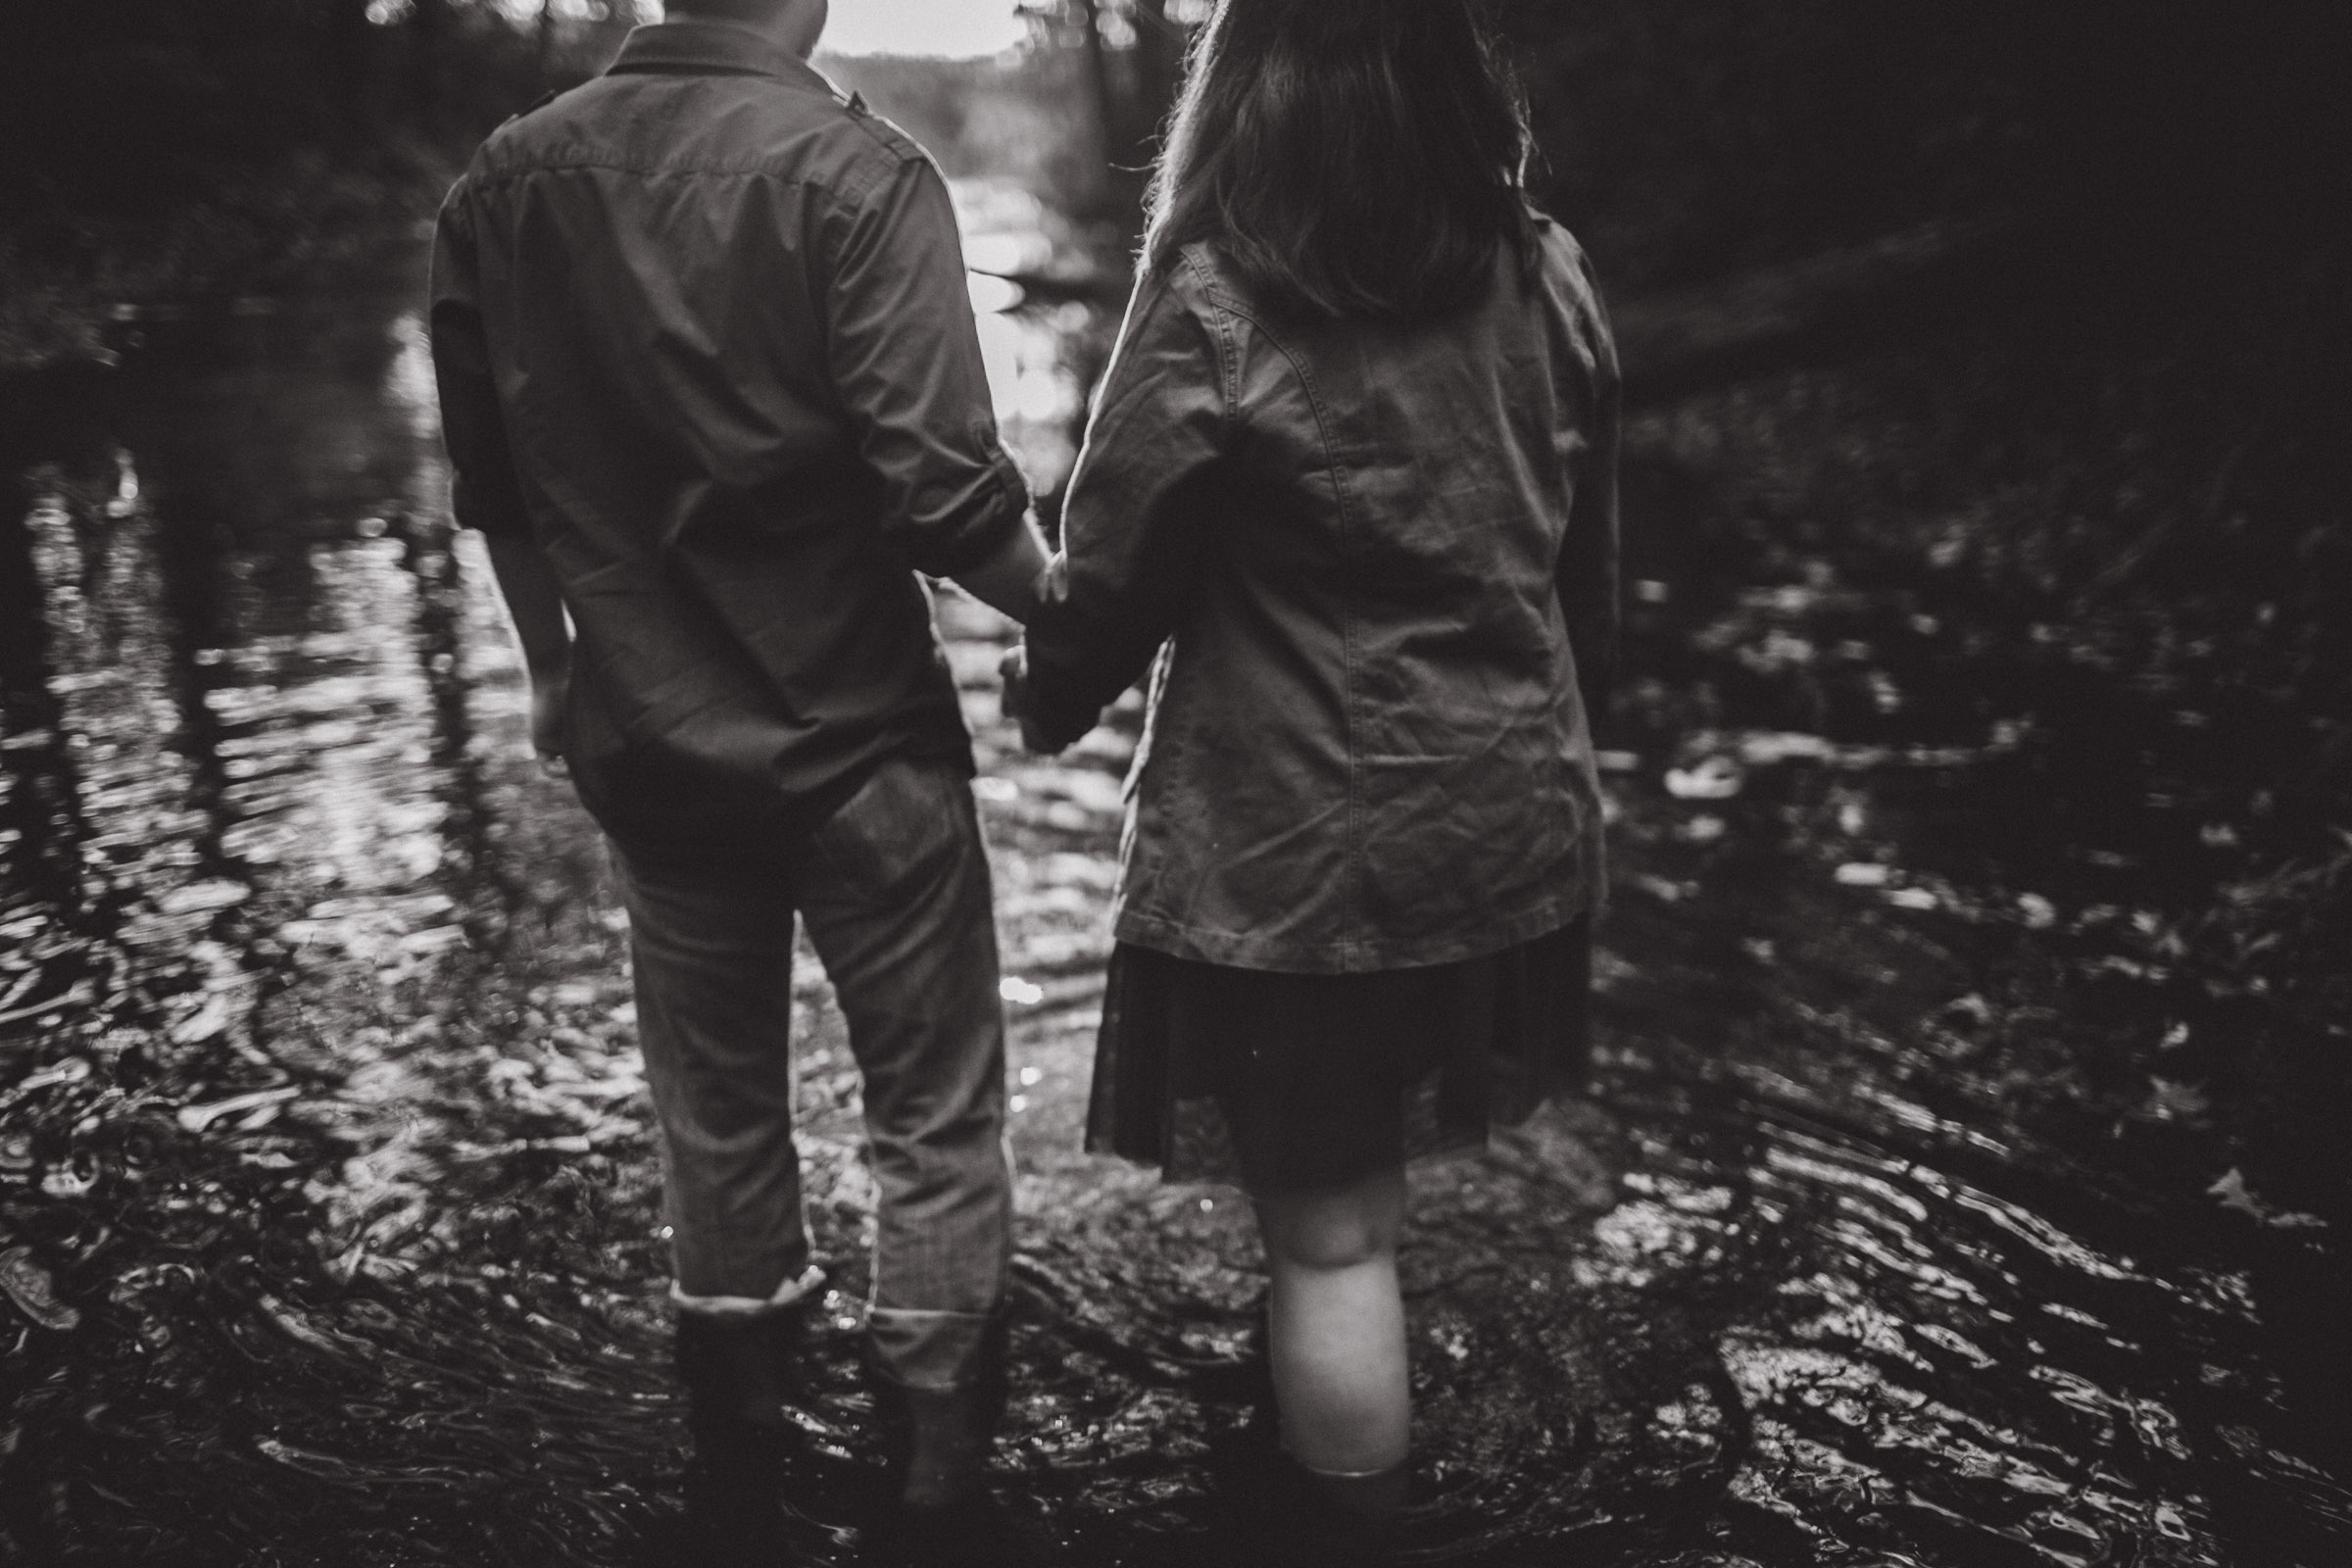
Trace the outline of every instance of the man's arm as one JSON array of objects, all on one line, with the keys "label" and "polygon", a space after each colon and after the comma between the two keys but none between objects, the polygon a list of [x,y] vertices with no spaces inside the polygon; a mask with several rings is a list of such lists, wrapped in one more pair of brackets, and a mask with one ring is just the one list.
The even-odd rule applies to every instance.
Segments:
[{"label": "man's arm", "polygon": [[561,771],[561,720],[567,697],[570,634],[555,573],[531,535],[498,401],[478,300],[473,237],[462,182],[445,203],[437,224],[431,270],[431,340],[445,442],[453,468],[453,509],[458,522],[484,534],[501,591],[523,650],[532,687],[531,740],[545,766]]},{"label": "man's arm", "polygon": [[952,580],[973,596],[1017,622],[1027,624],[1037,602],[1039,583],[1049,562],[1040,533],[1033,523],[1024,518],[1019,527],[1005,539],[1002,547],[985,561],[955,575]]},{"label": "man's arm", "polygon": [[861,454],[884,481],[883,525],[916,570],[950,579],[1015,620],[1026,621],[1034,585],[1047,561],[1041,542],[1027,516],[1028,489],[999,441],[951,198],[937,171],[921,158],[909,158],[833,218],[829,232],[828,349],[833,378],[857,430]]},{"label": "man's arm", "polygon": [[531,687],[530,734],[534,750],[544,768],[558,776],[565,772],[562,735],[569,689],[571,637],[556,572],[542,550],[528,537],[495,534],[486,538],[496,579],[524,655]]}]

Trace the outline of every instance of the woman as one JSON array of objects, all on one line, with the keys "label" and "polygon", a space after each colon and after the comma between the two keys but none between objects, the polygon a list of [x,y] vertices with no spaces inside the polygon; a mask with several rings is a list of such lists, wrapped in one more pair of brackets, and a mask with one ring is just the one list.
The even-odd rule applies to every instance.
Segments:
[{"label": "woman", "polygon": [[1150,711],[1134,773],[1088,1144],[1161,1164],[1170,1179],[1238,1178],[1253,1200],[1268,1258],[1270,1353],[1284,1445],[1323,1497],[1353,1518],[1393,1516],[1403,1494],[1409,1410],[1405,1336],[1396,1262],[1409,1156],[1483,1139],[1491,1118],[1522,1115],[1581,1069],[1591,912],[1601,893],[1601,811],[1588,725],[1615,658],[1617,380],[1613,349],[1584,256],[1567,233],[1528,208],[1519,175],[1530,142],[1515,93],[1468,0],[1223,0],[1200,40],[1155,184],[1144,267],[1067,499],[1064,542],[1007,675],[1007,703],[1037,750],[1067,746],[1153,661]]}]

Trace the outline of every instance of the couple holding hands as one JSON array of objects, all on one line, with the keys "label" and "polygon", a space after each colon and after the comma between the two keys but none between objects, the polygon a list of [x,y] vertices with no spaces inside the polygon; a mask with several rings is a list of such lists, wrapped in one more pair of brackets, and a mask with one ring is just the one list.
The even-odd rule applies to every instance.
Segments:
[{"label": "couple holding hands", "polygon": [[1396,1257],[1408,1158],[1472,1142],[1576,1082],[1584,1064],[1591,914],[1601,893],[1601,815],[1590,730],[1616,658],[1618,370],[1584,253],[1525,199],[1526,117],[1471,0],[1222,0],[1200,34],[1154,178],[1138,281],[1067,492],[1060,551],[1049,558],[995,431],[948,189],[921,149],[808,68],[826,0],[671,0],[669,21],[636,30],[607,74],[508,122],[485,143],[440,215],[430,315],[458,521],[482,532],[533,675],[533,737],[605,829],[629,917],[640,1032],[658,1116],[694,1461],[687,1494],[710,1559],[777,1560],[773,1466],[790,1427],[801,1315],[820,1282],[802,1220],[788,1032],[796,912],[837,990],[860,1073],[878,1207],[867,1356],[892,1460],[889,1529],[956,1551],[972,1544],[1004,1377],[1001,1321],[1010,1226],[997,946],[968,739],[919,574],[950,578],[1026,627],[1005,664],[1005,708],[1034,751],[1059,751],[1149,671],[1150,715],[1133,768],[1088,1146],[1248,1191],[1266,1250],[1269,1357],[1294,1501],[1283,1527],[1338,1556],[1377,1556],[1407,1497],[1409,1393]]}]

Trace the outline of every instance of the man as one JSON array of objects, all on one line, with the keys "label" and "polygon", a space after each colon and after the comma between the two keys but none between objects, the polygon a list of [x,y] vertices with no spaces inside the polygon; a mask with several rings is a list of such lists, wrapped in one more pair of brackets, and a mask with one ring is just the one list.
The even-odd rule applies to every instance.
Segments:
[{"label": "man", "polygon": [[879,1207],[868,1352],[890,1432],[900,1516],[944,1528],[976,1497],[990,1428],[1010,1209],[1002,1122],[1003,1025],[987,867],[968,787],[972,756],[919,572],[946,577],[1020,618],[1046,561],[992,417],[948,190],[922,151],[805,64],[826,21],[826,0],[672,0],[670,22],[636,29],[606,75],[511,121],[487,141],[442,209],[433,267],[431,330],[460,523],[482,531],[532,672],[532,739],[605,828],[631,923],[638,1019],[661,1129],[683,1372],[696,1449],[689,1511],[751,1555],[781,1526],[763,1472],[783,1440],[800,1312],[822,1277],[809,1260],[790,1121],[790,943],[796,909],[837,989],[861,1073]]}]

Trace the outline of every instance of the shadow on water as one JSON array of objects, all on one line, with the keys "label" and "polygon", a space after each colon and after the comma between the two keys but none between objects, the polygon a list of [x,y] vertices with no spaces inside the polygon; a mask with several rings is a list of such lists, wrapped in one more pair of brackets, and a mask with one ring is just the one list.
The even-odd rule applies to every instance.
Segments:
[{"label": "shadow on water", "polygon": [[[11,456],[1,554],[0,1282],[9,1294],[0,1528],[30,1560],[532,1563],[643,1561],[669,1527],[684,1435],[667,1358],[655,1162],[626,982],[623,927],[585,818],[523,756],[521,681],[475,540],[451,534],[412,286],[154,329],[98,405]],[[2193,1089],[2128,1072],[2058,975],[2085,944],[2083,914],[1936,861],[2022,742],[1949,745],[1818,712],[1804,728],[1737,727],[1735,710],[1658,729],[1652,754],[1611,758],[1623,889],[1605,937],[1601,1092],[1466,1157],[1417,1172],[1407,1273],[1426,1504],[1414,1540],[1432,1559],[1494,1563],[2321,1564],[2342,1552],[2352,1508],[2258,1294],[2281,1266],[2327,1274],[2333,1232],[2238,1185],[2228,1208],[2203,1189]],[[1004,1491],[1051,1561],[1189,1562],[1262,1448],[1255,1243],[1233,1194],[1166,1186],[1078,1152],[1132,704],[1064,760],[1021,757],[992,695],[1004,623],[951,593],[941,611],[980,749],[1005,943],[1021,1223]],[[871,1453],[854,1364],[870,1197],[842,1025],[805,954],[793,1004],[812,1226],[829,1263],[806,1465],[790,1479],[810,1561],[860,1560],[851,1502]],[[1782,656],[1798,636],[1897,637],[1916,610],[1822,585],[1728,585],[1708,608],[1650,597],[1637,633],[1677,692]],[[1050,337],[991,339],[1033,429],[1007,426],[1050,483],[1074,405]]]}]

